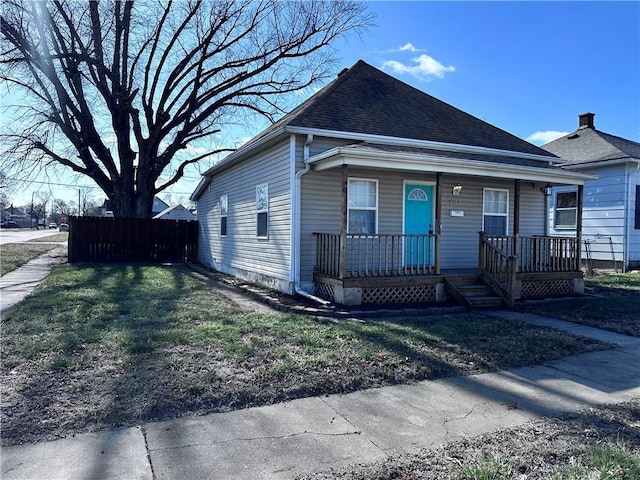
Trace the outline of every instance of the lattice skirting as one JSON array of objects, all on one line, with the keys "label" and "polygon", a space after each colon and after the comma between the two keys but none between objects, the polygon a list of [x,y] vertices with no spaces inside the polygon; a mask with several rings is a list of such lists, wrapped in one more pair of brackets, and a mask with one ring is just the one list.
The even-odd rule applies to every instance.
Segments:
[{"label": "lattice skirting", "polygon": [[435,284],[426,284],[424,285],[416,285],[391,287],[363,288],[362,293],[362,304],[385,304],[408,303],[417,303],[436,302],[436,288]]},{"label": "lattice skirting", "polygon": [[523,281],[521,288],[521,295],[523,299],[531,298],[562,297],[574,295],[574,283],[572,279],[559,279],[557,280],[531,281]]},{"label": "lattice skirting", "polygon": [[326,283],[316,282],[315,285],[315,292],[317,296],[326,300],[330,301],[335,302],[335,290],[334,286]]}]

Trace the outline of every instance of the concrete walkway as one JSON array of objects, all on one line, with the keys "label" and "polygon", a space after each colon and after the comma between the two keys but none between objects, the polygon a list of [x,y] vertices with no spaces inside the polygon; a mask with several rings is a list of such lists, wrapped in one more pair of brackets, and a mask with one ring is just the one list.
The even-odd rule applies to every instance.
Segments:
[{"label": "concrete walkway", "polygon": [[54,266],[67,261],[67,248],[66,243],[34,259],[22,266],[0,277],[0,317],[1,317],[34,290],[37,286],[51,271]]},{"label": "concrete walkway", "polygon": [[578,355],[538,366],[464,377],[457,377],[361,391],[345,395],[331,395],[301,399],[275,405],[148,424],[137,427],[78,435],[57,441],[1,448],[0,478],[5,479],[104,479],[288,479],[304,473],[328,470],[349,464],[382,460],[395,453],[405,452],[416,447],[435,447],[450,441],[512,427],[539,419],[543,415],[564,413],[599,404],[624,402],[640,395],[640,339],[532,315],[501,311],[491,313],[569,331],[619,345],[611,350]]}]

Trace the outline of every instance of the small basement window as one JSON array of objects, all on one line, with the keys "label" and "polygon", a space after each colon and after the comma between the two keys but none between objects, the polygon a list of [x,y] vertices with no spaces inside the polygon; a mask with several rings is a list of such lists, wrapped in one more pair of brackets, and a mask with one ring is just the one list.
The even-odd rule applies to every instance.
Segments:
[{"label": "small basement window", "polygon": [[577,192],[573,191],[574,192],[557,192],[556,197],[554,223],[554,228],[576,228],[577,218]]}]

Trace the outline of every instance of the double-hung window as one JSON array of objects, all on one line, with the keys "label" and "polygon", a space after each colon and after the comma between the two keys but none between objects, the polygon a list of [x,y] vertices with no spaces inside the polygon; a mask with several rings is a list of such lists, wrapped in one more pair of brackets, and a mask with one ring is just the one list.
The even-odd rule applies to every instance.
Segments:
[{"label": "double-hung window", "polygon": [[268,222],[269,200],[268,184],[261,184],[256,187],[256,235],[260,238],[268,238]]},{"label": "double-hung window", "polygon": [[577,220],[577,192],[573,191],[574,192],[557,192],[556,197],[554,223],[554,228],[576,228]]},{"label": "double-hung window", "polygon": [[220,198],[220,236],[227,236],[227,229],[228,207],[228,196],[223,194]]},{"label": "double-hung window", "polygon": [[348,233],[355,234],[373,234],[377,233],[378,184],[377,180],[350,178],[348,185]]},{"label": "double-hung window", "polygon": [[483,231],[489,235],[506,235],[508,228],[508,190],[502,189],[497,189],[485,188],[483,191]]}]

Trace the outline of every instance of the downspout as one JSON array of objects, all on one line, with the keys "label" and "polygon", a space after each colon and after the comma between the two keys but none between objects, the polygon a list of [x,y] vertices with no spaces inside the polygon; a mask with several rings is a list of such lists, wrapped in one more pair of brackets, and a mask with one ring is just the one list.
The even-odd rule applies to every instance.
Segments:
[{"label": "downspout", "polygon": [[[292,204],[293,206],[293,251],[294,249],[293,262],[294,290],[297,294],[324,305],[329,305],[331,302],[320,298],[302,289],[300,285],[300,269],[301,255],[300,232],[301,208],[301,177],[310,171],[311,165],[307,161],[310,156],[310,146],[313,141],[313,134],[307,134],[307,138],[304,144],[303,151],[304,169],[295,173],[295,181],[294,196]],[[291,161],[295,164],[295,151]]]}]

